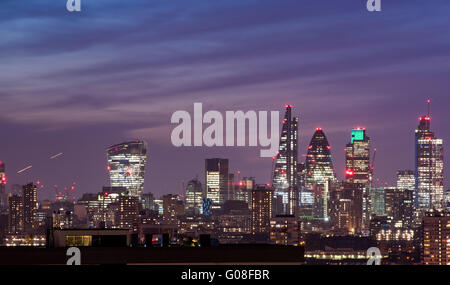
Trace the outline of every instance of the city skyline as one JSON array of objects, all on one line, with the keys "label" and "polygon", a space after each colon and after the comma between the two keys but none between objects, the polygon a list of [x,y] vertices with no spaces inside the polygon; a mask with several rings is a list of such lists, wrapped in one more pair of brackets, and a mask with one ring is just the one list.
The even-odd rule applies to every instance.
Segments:
[{"label": "city skyline", "polygon": [[[205,158],[221,157],[230,159],[230,172],[241,170],[242,176],[255,177],[258,183],[270,182],[271,159],[258,158],[259,148],[226,148],[177,149],[170,144],[170,116],[174,110],[190,110],[193,102],[203,102],[206,110],[282,110],[283,104],[293,104],[295,116],[299,116],[299,162],[303,162],[309,141],[317,127],[323,128],[330,143],[336,174],[342,180],[345,174],[345,149],[351,129],[361,126],[368,130],[372,147],[378,148],[375,175],[395,186],[397,170],[414,168],[414,131],[417,127],[417,118],[426,112],[425,99],[432,98],[432,129],[445,143],[450,140],[448,129],[450,115],[444,107],[450,105],[448,52],[449,48],[449,2],[436,0],[436,5],[387,3],[383,12],[375,16],[349,1],[325,6],[298,1],[287,1],[281,5],[272,1],[212,3],[197,1],[188,4],[181,1],[146,3],[142,1],[112,2],[111,8],[102,1],[87,4],[83,19],[60,12],[60,7],[49,1],[44,5],[31,4],[23,7],[13,1],[6,1],[1,4],[2,33],[6,41],[0,47],[0,74],[2,108],[0,114],[0,160],[5,163],[9,191],[12,184],[22,185],[39,180],[48,187],[45,193],[39,192],[39,198],[54,198],[53,184],[68,188],[76,181],[76,197],[86,192],[96,193],[109,184],[105,153],[105,147],[140,137],[149,143],[149,163],[147,167],[144,192],[159,195],[184,192],[181,181],[188,182],[197,175],[202,176]],[[15,173],[29,165],[34,167],[20,174]],[[446,191],[450,169],[445,168]],[[128,13],[117,15],[117,8]],[[62,151],[61,157],[48,159]]]},{"label": "city skyline", "polygon": [[[32,183],[36,183],[42,187],[37,189],[46,190],[51,194],[45,193],[39,193],[40,200],[45,199],[53,199],[55,194],[53,191],[55,185],[51,185],[47,186],[43,185],[41,186],[42,183],[41,179],[38,178],[33,181],[24,180],[24,183],[16,183],[9,178],[10,177],[15,175],[9,175],[7,171],[5,171],[5,180],[4,184],[8,184],[6,182],[7,179],[9,185],[6,189],[6,193],[11,192],[11,188],[14,184],[20,186],[24,184]],[[184,195],[186,189],[182,186],[186,184],[186,183],[200,174],[203,173],[204,169],[200,168],[195,172],[197,173],[190,178],[182,179],[178,180],[180,184],[176,190],[171,192],[163,192],[159,193],[158,191],[153,192],[151,191],[147,191],[145,185],[143,193],[152,193],[161,196],[172,193]],[[374,182],[374,187],[395,186],[397,177],[397,171],[406,170],[414,170],[414,167],[406,168],[398,168],[394,174],[393,182],[387,182],[383,180],[377,181]],[[332,170],[334,171],[338,180],[345,180],[347,175],[346,171],[348,171],[344,160],[344,165],[334,166]],[[251,175],[247,175],[248,169],[241,168],[237,167],[233,168],[230,168],[230,175],[239,172],[240,176],[242,171],[243,176],[247,176],[254,177]],[[302,155],[302,149],[299,149],[299,159],[298,163],[307,163],[307,154],[309,150],[308,146]],[[72,195],[77,198],[80,198],[82,194],[87,193],[96,193],[101,190],[96,188],[92,191],[76,192],[72,192]],[[108,173],[110,170],[107,162],[106,165],[106,174],[105,172],[106,181],[104,185],[100,186],[100,189],[106,186],[110,186],[110,179]],[[34,175],[29,175],[26,173],[33,170],[32,164],[24,168],[18,171],[24,171],[20,173],[15,173],[16,175],[20,175],[25,172],[25,177],[29,177]],[[72,184],[62,185],[57,185],[60,191],[64,193],[63,189],[66,188],[70,189],[79,183],[74,181]],[[256,182],[260,184],[265,184],[271,182],[269,177],[267,181],[263,181],[258,177],[256,175]],[[265,167],[270,170],[270,161],[273,159],[261,158],[257,158],[266,160],[266,164]],[[335,156],[333,151],[335,149],[330,142],[330,150],[333,161]],[[206,160],[212,158],[212,157],[198,157],[202,164]],[[225,158],[225,159],[229,160],[226,156],[218,154],[220,152],[215,152],[217,157]],[[323,128],[319,127],[315,129],[314,136],[318,131],[322,132]],[[233,165],[234,163],[238,164],[239,160],[231,161],[230,165]],[[7,169],[7,164],[2,160],[3,167]],[[151,169],[156,166],[150,167],[149,165],[145,165],[146,169]],[[128,143],[139,142],[139,138],[136,138],[138,141],[132,140]],[[375,173],[374,179],[376,180],[380,177]],[[350,129],[349,136],[355,130],[355,129]],[[206,180],[200,180],[202,184],[206,184]],[[366,128],[361,128],[359,125],[356,129],[362,129],[366,130]],[[145,184],[152,184],[152,181],[149,181]],[[127,142],[123,142],[117,145],[125,144]],[[243,147],[247,149],[253,149],[250,147]],[[449,188],[445,186],[444,191],[445,191]],[[443,178],[447,181],[447,175]],[[212,147],[214,148],[221,149],[220,147]],[[378,164],[378,167],[383,167],[383,166]],[[339,171],[342,166],[343,171]],[[143,141],[144,145],[148,142]],[[64,156],[64,153],[61,153],[61,156]],[[102,172],[99,168],[97,171]],[[421,118],[423,117],[419,117],[419,123]],[[439,134],[435,135],[439,138]],[[108,151],[111,147],[107,147]],[[153,155],[150,152],[149,156]],[[344,157],[345,155],[345,148],[344,150]],[[49,158],[52,159],[53,155]],[[207,148],[206,146],[201,148]],[[248,173],[254,173],[253,171]],[[176,173],[174,176],[178,176]],[[299,123],[301,126],[301,121]],[[431,129],[435,131],[432,127]],[[108,158],[107,156],[104,158]]]}]

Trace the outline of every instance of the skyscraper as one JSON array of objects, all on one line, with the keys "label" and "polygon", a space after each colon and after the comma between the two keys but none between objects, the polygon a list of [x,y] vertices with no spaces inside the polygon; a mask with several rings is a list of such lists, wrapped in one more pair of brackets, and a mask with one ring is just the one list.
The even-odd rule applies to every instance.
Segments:
[{"label": "skyscraper", "polygon": [[371,176],[370,153],[370,138],[368,137],[364,128],[357,128],[352,130],[351,135],[351,139],[350,143],[346,147],[346,181],[352,183],[359,183],[364,185],[368,188],[370,187],[372,178]]},{"label": "skyscraper", "polygon": [[257,185],[252,191],[252,208],[251,212],[252,216],[252,234],[263,233],[269,233],[270,229],[270,220],[273,214],[273,197],[274,193],[273,189],[265,185]]},{"label": "skyscraper", "polygon": [[203,191],[201,182],[196,178],[195,178],[188,182],[186,189],[185,207],[185,211],[186,215],[197,216],[202,214]]},{"label": "skyscraper", "polygon": [[206,198],[211,200],[213,204],[213,208],[219,208],[225,202],[224,200],[225,196],[229,193],[228,187],[230,187],[229,180],[229,163],[228,159],[214,158],[210,159],[205,159],[205,166]]},{"label": "skyscraper", "polygon": [[166,224],[167,223],[171,223],[176,224],[177,222],[177,218],[184,215],[184,205],[179,196],[177,195],[167,194],[162,197],[163,201],[163,218]]},{"label": "skyscraper", "polygon": [[23,223],[25,232],[29,233],[33,231],[35,227],[35,222],[36,212],[38,207],[37,200],[37,186],[31,183],[23,186],[23,196],[22,194],[23,202],[23,218],[24,222]]},{"label": "skyscraper", "polygon": [[286,105],[286,110],[281,132],[279,148],[276,158],[273,176],[273,186],[275,190],[276,202],[276,214],[283,215],[295,215],[296,209],[298,205],[298,186],[297,182],[298,148],[298,125],[299,121],[298,117],[292,118],[292,105]]},{"label": "skyscraper", "polygon": [[397,188],[399,189],[406,190],[414,190],[415,188],[415,178],[414,171],[412,170],[399,170],[397,173]]},{"label": "skyscraper", "polygon": [[334,181],[336,178],[333,166],[333,163],[331,153],[331,147],[322,129],[323,128],[317,128],[309,145],[306,160],[306,186],[311,189],[316,185],[325,185],[329,180]]},{"label": "skyscraper", "polygon": [[331,182],[335,182],[336,180],[331,153],[331,147],[322,129],[323,128],[317,128],[309,145],[306,160],[306,177],[305,182],[307,190],[314,193],[314,216],[327,220],[328,216],[329,187]]},{"label": "skyscraper", "polygon": [[422,231],[423,229],[423,241],[422,239],[423,248],[422,257],[425,265],[450,265],[450,212],[432,211],[425,214],[423,218]]},{"label": "skyscraper", "polygon": [[107,156],[108,164],[107,169],[109,172],[111,187],[124,187],[127,189],[128,195],[141,198],[144,186],[145,167],[147,159],[147,142],[140,140],[133,141],[127,142],[112,146],[107,149]]},{"label": "skyscraper", "polygon": [[119,195],[119,227],[125,229],[132,229],[135,231],[137,231],[139,220],[139,215],[140,205],[139,197],[127,195]]},{"label": "skyscraper", "polygon": [[9,209],[8,221],[9,227],[9,234],[22,234],[24,230],[23,219],[23,200],[21,196],[16,194],[10,194],[9,197],[8,201]]},{"label": "skyscraper", "polygon": [[238,183],[236,190],[234,199],[236,200],[245,201],[250,209],[251,206],[251,197],[252,191],[254,188],[256,184],[255,179],[254,177],[243,177]]},{"label": "skyscraper", "polygon": [[425,116],[419,117],[419,125],[415,132],[415,166],[416,198],[416,208],[424,210],[435,209],[442,209],[444,205],[444,180],[443,171],[444,167],[443,140],[436,138],[434,132],[430,130],[431,118],[429,114]]}]

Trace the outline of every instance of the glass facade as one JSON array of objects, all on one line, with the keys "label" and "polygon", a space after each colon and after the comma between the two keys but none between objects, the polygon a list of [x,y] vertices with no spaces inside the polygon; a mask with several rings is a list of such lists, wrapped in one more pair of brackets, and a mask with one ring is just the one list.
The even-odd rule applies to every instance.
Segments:
[{"label": "glass facade", "polygon": [[370,187],[372,178],[371,176],[370,153],[370,138],[366,134],[366,130],[361,128],[357,128],[352,130],[351,135],[351,141],[346,147],[346,181],[348,182],[364,184],[366,187]]},{"label": "glass facade", "polygon": [[200,215],[204,212],[202,211],[203,191],[202,186],[199,180],[195,178],[195,179],[192,180],[188,182],[186,189],[185,204],[185,211],[186,215],[190,215],[195,216]]},{"label": "glass facade", "polygon": [[125,187],[128,195],[136,197],[141,197],[143,192],[144,185],[145,167],[147,159],[147,144],[145,141],[137,140],[136,141],[128,142],[112,146],[107,149],[107,156],[108,164],[107,168],[110,178],[110,183],[112,187]]},{"label": "glass facade", "polygon": [[406,189],[410,190],[414,190],[415,188],[415,180],[414,171],[410,170],[402,170],[397,172],[397,188],[405,190]]},{"label": "glass facade", "polygon": [[211,200],[213,204],[213,208],[219,208],[225,202],[224,198],[229,192],[228,186],[230,186],[229,181],[229,163],[228,159],[212,158],[214,159],[205,159],[205,168],[206,194],[206,198]]},{"label": "glass facade", "polygon": [[298,185],[297,181],[298,177],[297,171],[298,163],[298,125],[299,121],[298,117],[292,118],[292,105],[287,105],[280,138],[279,150],[275,159],[275,165],[273,175],[273,186],[275,190],[274,194],[277,198],[276,205],[276,214],[281,215],[294,215],[296,207],[298,206]]},{"label": "glass facade", "polygon": [[416,131],[415,137],[416,139],[416,157],[415,161],[416,165],[415,173],[416,191],[416,208],[427,210],[434,209],[442,209],[444,206],[444,178],[443,174],[444,166],[443,141],[444,140],[436,138],[434,133],[430,129],[431,118],[429,116],[419,117],[419,125]]}]

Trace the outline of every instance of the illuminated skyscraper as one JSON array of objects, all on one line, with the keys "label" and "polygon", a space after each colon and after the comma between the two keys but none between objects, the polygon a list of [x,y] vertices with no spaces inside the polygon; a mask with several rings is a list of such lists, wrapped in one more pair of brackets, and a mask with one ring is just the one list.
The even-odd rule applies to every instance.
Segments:
[{"label": "illuminated skyscraper", "polygon": [[329,180],[334,181],[336,178],[333,166],[333,163],[331,153],[331,147],[322,129],[323,128],[317,128],[309,145],[306,160],[306,186],[312,189],[316,185],[326,185]]},{"label": "illuminated skyscraper", "polygon": [[206,198],[211,200],[213,204],[212,207],[217,209],[225,202],[224,199],[227,193],[229,193],[228,189],[229,185],[229,163],[228,159],[215,158],[211,159],[205,159],[205,166]]},{"label": "illuminated skyscraper", "polygon": [[236,190],[234,199],[236,200],[245,201],[249,207],[250,209],[251,205],[251,197],[252,191],[254,188],[256,184],[255,179],[254,177],[243,177],[238,183]]},{"label": "illuminated skyscraper", "polygon": [[275,190],[276,202],[276,214],[281,215],[295,215],[296,209],[298,205],[298,186],[297,182],[298,152],[298,125],[299,121],[298,117],[292,118],[292,105],[286,105],[286,112],[284,117],[280,139],[279,150],[276,158],[273,176],[273,186]]},{"label": "illuminated skyscraper", "polygon": [[200,182],[197,178],[194,179],[188,182],[186,189],[185,207],[185,211],[186,215],[197,216],[202,214],[202,210],[203,194],[202,184]]},{"label": "illuminated skyscraper", "polygon": [[135,231],[137,231],[139,221],[139,217],[140,203],[139,197],[126,195],[119,195],[119,227],[125,229],[132,229]]},{"label": "illuminated skyscraper", "polygon": [[162,197],[163,201],[163,218],[166,223],[177,223],[177,217],[185,215],[184,214],[184,205],[179,196],[171,194],[167,194]]},{"label": "illuminated skyscraper", "polygon": [[257,185],[252,191],[252,208],[251,212],[252,216],[252,234],[263,233],[269,233],[270,229],[270,220],[273,214],[273,189],[265,185]]},{"label": "illuminated skyscraper", "polygon": [[401,170],[397,172],[397,189],[406,190],[414,190],[415,188],[415,178],[414,171],[410,170]]},{"label": "illuminated skyscraper", "polygon": [[423,218],[422,231],[423,229],[423,241],[422,239],[423,248],[422,257],[425,265],[450,265],[450,212],[432,211],[425,214]]},{"label": "illuminated skyscraper", "polygon": [[143,192],[144,184],[145,167],[147,158],[147,144],[145,141],[137,140],[112,146],[107,149],[108,168],[110,179],[110,183],[112,187],[126,187],[129,196],[141,197]]},{"label": "illuminated skyscraper", "polygon": [[359,183],[365,185],[368,189],[371,184],[371,179],[370,152],[370,138],[366,134],[366,130],[361,128],[357,128],[352,130],[351,135],[351,141],[346,147],[346,182],[355,183]]},{"label": "illuminated skyscraper", "polygon": [[9,197],[8,201],[9,209],[8,221],[9,227],[9,233],[12,234],[22,234],[24,230],[23,219],[23,200],[21,196],[16,194],[10,194]]},{"label": "illuminated skyscraper", "polygon": [[442,209],[444,204],[444,180],[443,171],[444,167],[443,140],[436,138],[434,133],[430,129],[431,117],[428,115],[419,118],[419,125],[415,132],[415,166],[416,198],[416,208],[425,210],[434,209]]},{"label": "illuminated skyscraper", "polygon": [[330,182],[336,182],[336,177],[334,171],[331,153],[331,147],[322,129],[323,128],[317,128],[309,145],[306,160],[306,178],[305,180],[306,188],[314,193],[314,216],[328,220],[328,210],[329,190]]},{"label": "illuminated skyscraper", "polygon": [[38,206],[37,201],[37,186],[31,183],[23,186],[23,196],[22,194],[23,202],[23,218],[24,222],[23,223],[25,232],[30,233],[35,229],[35,219]]}]

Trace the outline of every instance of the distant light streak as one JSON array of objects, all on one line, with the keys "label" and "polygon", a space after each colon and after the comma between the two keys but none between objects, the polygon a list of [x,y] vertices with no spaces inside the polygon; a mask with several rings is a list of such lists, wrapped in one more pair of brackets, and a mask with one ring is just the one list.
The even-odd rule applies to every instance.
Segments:
[{"label": "distant light streak", "polygon": [[33,167],[31,166],[33,165],[30,165],[26,167],[25,168],[18,171],[17,174],[19,174]]},{"label": "distant light streak", "polygon": [[54,159],[64,154],[61,152],[59,153],[54,155],[50,157],[50,159]]}]

